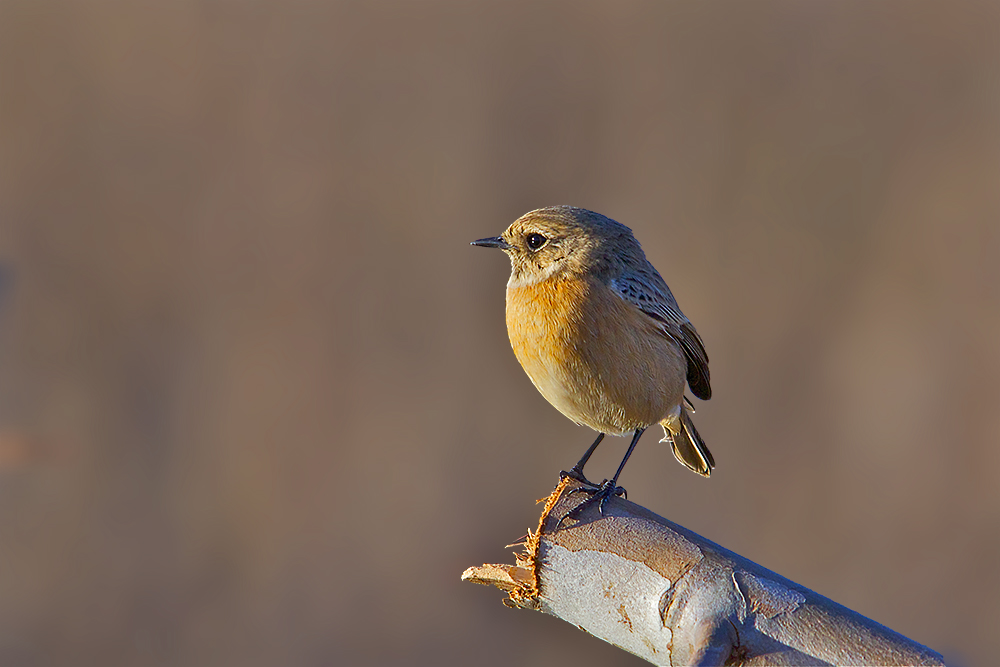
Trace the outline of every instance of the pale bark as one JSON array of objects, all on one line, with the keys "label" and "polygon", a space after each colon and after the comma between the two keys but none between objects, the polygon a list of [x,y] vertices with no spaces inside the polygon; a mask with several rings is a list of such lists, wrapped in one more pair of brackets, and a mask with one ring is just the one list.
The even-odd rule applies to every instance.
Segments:
[{"label": "pale bark", "polygon": [[467,569],[462,580],[495,585],[510,594],[504,604],[547,612],[652,663],[670,665],[944,665],[941,655],[867,618],[774,573],[631,502],[615,497],[607,503],[602,517],[593,503],[576,520],[569,519],[557,530],[560,519],[588,497],[586,493],[566,493],[578,483],[565,479],[549,498],[536,532],[530,533],[516,565],[487,565]]}]

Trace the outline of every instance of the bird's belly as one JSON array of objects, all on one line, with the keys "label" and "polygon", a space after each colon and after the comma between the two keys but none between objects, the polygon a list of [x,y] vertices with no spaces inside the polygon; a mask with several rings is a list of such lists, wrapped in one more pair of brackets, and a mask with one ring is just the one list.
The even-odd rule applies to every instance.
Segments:
[{"label": "bird's belly", "polygon": [[623,434],[658,422],[673,412],[682,399],[686,372],[686,361],[675,343],[661,333],[651,319],[615,295],[605,285],[583,280],[549,280],[535,285],[507,289],[507,325],[512,346],[521,365],[543,397],[570,419],[604,433]]}]

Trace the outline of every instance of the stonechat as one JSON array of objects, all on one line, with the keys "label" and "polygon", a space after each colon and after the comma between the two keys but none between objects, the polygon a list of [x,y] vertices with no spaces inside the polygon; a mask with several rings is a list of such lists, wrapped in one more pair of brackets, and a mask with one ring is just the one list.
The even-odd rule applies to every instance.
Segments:
[{"label": "stonechat", "polygon": [[[644,430],[656,423],[663,425],[665,442],[670,442],[676,459],[695,473],[708,477],[716,463],[692,422],[693,407],[684,395],[686,383],[697,398],[707,401],[711,396],[708,357],[699,334],[681,310],[666,283],[649,261],[629,228],[601,214],[567,205],[535,209],[516,220],[501,236],[474,241],[471,245],[499,248],[509,256],[512,269],[506,292],[506,321],[511,345],[520,364],[542,396],[569,419],[598,431],[598,437],[568,474],[599,492],[602,508],[609,495],[623,493],[616,482]],[[586,479],[582,470],[605,434],[633,436],[629,447],[614,477],[598,486]]]}]

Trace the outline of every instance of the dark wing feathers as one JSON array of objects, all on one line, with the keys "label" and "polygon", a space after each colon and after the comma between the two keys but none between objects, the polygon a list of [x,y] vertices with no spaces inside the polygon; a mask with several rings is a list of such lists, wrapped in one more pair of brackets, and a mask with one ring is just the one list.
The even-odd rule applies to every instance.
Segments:
[{"label": "dark wing feathers", "polygon": [[711,398],[711,390],[708,357],[701,339],[694,327],[681,311],[667,285],[656,271],[653,269],[628,272],[610,282],[610,286],[623,298],[660,323],[662,331],[680,345],[688,362],[687,380],[693,394],[700,399],[707,400]]},{"label": "dark wing feathers", "polygon": [[685,322],[680,327],[683,333],[680,342],[688,362],[688,368],[687,377],[689,386],[696,397],[703,400],[709,400],[712,394],[707,354],[702,341],[696,330],[690,322]]}]

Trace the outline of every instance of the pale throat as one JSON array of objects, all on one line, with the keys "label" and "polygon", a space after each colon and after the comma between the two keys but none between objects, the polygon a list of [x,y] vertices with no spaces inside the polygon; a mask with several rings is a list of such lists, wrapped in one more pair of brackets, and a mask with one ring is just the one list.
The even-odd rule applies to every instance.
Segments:
[{"label": "pale throat", "polygon": [[531,286],[543,282],[560,273],[565,269],[563,262],[553,262],[544,267],[535,267],[531,270],[518,270],[512,267],[512,271],[507,286],[508,289],[516,289]]}]

